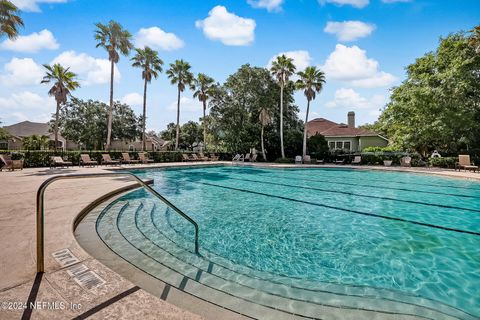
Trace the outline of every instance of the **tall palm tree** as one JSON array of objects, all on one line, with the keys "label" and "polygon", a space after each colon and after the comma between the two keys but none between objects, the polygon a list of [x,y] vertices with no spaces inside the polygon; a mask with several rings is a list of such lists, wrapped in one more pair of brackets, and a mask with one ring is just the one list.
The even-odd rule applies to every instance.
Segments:
[{"label": "tall palm tree", "polygon": [[122,27],[119,23],[112,20],[106,25],[100,23],[96,23],[95,38],[98,41],[96,47],[103,47],[108,53],[109,59],[111,63],[110,92],[110,103],[108,115],[107,133],[106,150],[110,150],[112,126],[113,100],[114,65],[119,62],[120,54],[127,56],[133,47],[131,40],[132,36],[129,32]]},{"label": "tall palm tree", "polygon": [[313,66],[309,66],[303,71],[296,73],[300,78],[296,83],[296,88],[299,90],[303,90],[305,95],[307,99],[307,106],[305,122],[304,128],[303,147],[303,156],[307,155],[306,154],[307,132],[307,128],[308,118],[309,114],[310,102],[316,98],[316,93],[320,93],[323,88],[325,81],[325,73]]},{"label": "tall palm tree", "polygon": [[195,80],[194,78],[195,93],[194,91],[193,97],[198,99],[203,105],[203,118],[202,122],[203,128],[204,144],[204,148],[206,148],[206,141],[207,133],[206,122],[206,118],[207,100],[211,97],[212,93],[215,83],[214,79],[200,72]]},{"label": "tall palm tree", "polygon": [[52,66],[45,64],[43,65],[46,70],[46,74],[43,78],[41,82],[43,84],[49,83],[53,83],[53,85],[48,92],[49,95],[55,97],[56,103],[56,109],[54,130],[55,138],[55,150],[58,145],[58,124],[59,112],[62,104],[66,103],[68,95],[72,93],[71,92],[80,87],[80,85],[76,79],[77,75],[69,70],[69,68],[65,68],[59,64],[55,64]]},{"label": "tall palm tree", "polygon": [[15,39],[18,35],[18,28],[24,26],[23,21],[18,14],[18,8],[11,1],[5,0],[0,0],[0,37],[6,36],[10,39]]},{"label": "tall palm tree", "polygon": [[190,70],[191,67],[189,63],[183,60],[176,60],[175,63],[171,63],[169,68],[166,73],[172,84],[177,85],[178,92],[177,97],[177,114],[176,131],[176,135],[175,150],[178,150],[180,129],[179,123],[180,117],[180,94],[185,90],[186,86],[189,86],[191,90],[194,90],[194,77]]},{"label": "tall palm tree", "polygon": [[289,58],[284,55],[282,55],[277,57],[277,58],[272,64],[271,68],[271,72],[276,78],[280,85],[281,90],[280,93],[280,132],[281,154],[282,158],[286,158],[285,157],[283,138],[283,93],[285,85],[287,84],[291,75],[294,74],[295,70],[296,69],[292,58]]},{"label": "tall palm tree", "polygon": [[147,88],[147,83],[151,82],[152,78],[157,78],[159,73],[163,72],[162,68],[163,62],[158,56],[158,52],[147,46],[143,49],[137,48],[136,51],[136,55],[131,59],[133,62],[132,66],[137,67],[142,69],[142,79],[144,79],[143,111],[142,124],[142,151],[146,150],[146,125],[145,127],[146,119],[146,110]]},{"label": "tall palm tree", "polygon": [[261,126],[261,144],[262,154],[265,161],[266,161],[266,155],[264,145],[264,130],[265,126],[271,123],[271,118],[269,113],[267,109],[263,108],[262,108],[259,115],[259,119]]}]

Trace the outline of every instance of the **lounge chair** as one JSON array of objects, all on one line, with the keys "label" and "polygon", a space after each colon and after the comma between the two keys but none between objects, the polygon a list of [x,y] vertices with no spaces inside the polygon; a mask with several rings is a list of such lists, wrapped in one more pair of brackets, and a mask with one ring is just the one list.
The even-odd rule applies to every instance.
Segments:
[{"label": "lounge chair", "polygon": [[252,154],[249,153],[245,154],[244,159],[244,161],[250,161],[251,157],[251,155]]},{"label": "lounge chair", "polygon": [[243,162],[244,160],[245,159],[243,154],[239,154],[235,155],[235,157],[233,157],[232,161],[235,162]]},{"label": "lounge chair", "polygon": [[144,164],[153,163],[154,161],[153,159],[149,159],[149,158],[145,153],[141,152],[139,153],[138,154],[138,155],[140,162]]},{"label": "lounge chair", "polygon": [[24,170],[23,169],[23,160],[12,160],[10,156],[5,154],[0,154],[0,170],[1,172],[4,168],[5,169],[13,171],[16,169]]},{"label": "lounge chair", "polygon": [[193,161],[204,161],[204,159],[202,158],[200,158],[196,155],[198,154],[193,153],[190,155]]},{"label": "lounge chair", "polygon": [[250,162],[256,162],[257,160],[258,154],[253,154],[250,159]]},{"label": "lounge chair", "polygon": [[344,164],[344,159],[340,159],[339,161],[339,159],[335,159],[334,162],[334,164]]},{"label": "lounge chair", "polygon": [[112,160],[109,154],[102,154],[102,164],[107,165],[120,165],[120,161],[116,160]]},{"label": "lounge chair", "polygon": [[303,158],[303,163],[306,164],[311,164],[312,160],[311,162],[311,156],[309,155],[305,155]]},{"label": "lounge chair", "polygon": [[129,153],[125,152],[123,153],[122,154],[122,162],[126,164],[136,164],[140,162],[140,160],[137,160],[131,159]]},{"label": "lounge chair", "polygon": [[403,167],[411,167],[411,164],[412,158],[408,156],[407,156],[400,158],[400,165]]},{"label": "lounge chair", "polygon": [[296,156],[295,159],[295,164],[302,164],[302,156]]},{"label": "lounge chair", "polygon": [[54,168],[61,167],[66,167],[73,166],[73,163],[69,161],[65,161],[59,156],[53,156],[51,157],[50,166],[51,168],[56,167]]},{"label": "lounge chair", "polygon": [[474,172],[478,170],[478,166],[473,165],[470,160],[470,156],[468,155],[459,155],[459,160],[455,165],[455,170],[457,170],[464,169],[465,171],[469,170],[470,171],[474,171]]},{"label": "lounge chair", "polygon": [[98,162],[91,159],[89,155],[90,154],[81,154],[80,157],[80,166],[94,166],[98,165]]},{"label": "lounge chair", "polygon": [[214,154],[210,154],[209,157],[210,161],[217,161],[219,160],[219,156]]},{"label": "lounge chair", "polygon": [[361,164],[362,158],[361,160],[361,156],[355,156],[352,162],[350,163],[353,165],[357,165]]},{"label": "lounge chair", "polygon": [[317,159],[316,162],[316,164],[324,164],[325,162],[325,160],[323,159]]},{"label": "lounge chair", "polygon": [[204,153],[200,152],[198,158],[202,160],[203,161],[210,161],[211,159],[203,154]]}]

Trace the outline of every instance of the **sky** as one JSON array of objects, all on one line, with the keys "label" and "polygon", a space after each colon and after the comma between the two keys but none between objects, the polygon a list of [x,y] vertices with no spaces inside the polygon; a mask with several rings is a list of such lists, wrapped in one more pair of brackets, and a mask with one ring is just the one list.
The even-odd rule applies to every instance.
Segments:
[{"label": "sky", "polygon": [[[292,58],[299,71],[310,65],[317,66],[326,73],[326,84],[311,106],[310,119],[321,117],[338,122],[346,122],[347,111],[355,111],[358,125],[375,121],[388,100],[392,87],[399,85],[405,78],[405,67],[419,57],[436,48],[440,37],[462,30],[468,31],[480,23],[480,0],[201,0],[168,1],[163,0],[12,0],[20,9],[25,25],[16,41],[0,38],[0,120],[4,126],[22,121],[47,122],[56,109],[54,99],[47,94],[49,85],[40,84],[44,71],[42,64],[59,63],[78,74],[81,87],[72,94],[81,99],[109,100],[110,65],[105,51],[97,47],[94,38],[95,22],[107,23],[111,20],[117,21],[131,33],[136,47],[149,46],[159,51],[159,55],[165,63],[164,70],[178,58],[190,62],[194,73],[205,73],[222,83],[243,64],[248,63],[253,66],[268,67],[275,57],[283,53]],[[167,124],[176,121],[176,89],[163,73],[148,86],[147,115],[147,130],[164,130]],[[140,69],[131,67],[130,57],[122,56],[117,66],[114,90],[115,99],[127,103],[140,115],[142,110],[143,82]],[[192,91],[185,90],[181,99],[181,124],[191,120],[198,121],[202,111],[201,104],[192,97]],[[295,96],[295,102],[300,108],[300,118],[305,118],[306,100],[300,91]]]}]

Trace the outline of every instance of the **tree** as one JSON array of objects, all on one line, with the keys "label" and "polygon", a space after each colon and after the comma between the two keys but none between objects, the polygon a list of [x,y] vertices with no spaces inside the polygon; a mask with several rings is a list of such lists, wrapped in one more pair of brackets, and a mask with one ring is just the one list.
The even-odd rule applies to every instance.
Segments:
[{"label": "tree", "polygon": [[[109,106],[103,102],[91,100],[85,101],[73,97],[61,110],[59,123],[62,131],[62,135],[67,139],[82,145],[85,149],[96,150],[101,149],[106,140],[107,132],[107,124],[105,120],[108,113]],[[112,138],[127,141],[133,141],[141,135],[141,130],[138,130],[140,122],[139,117],[135,116],[133,111],[128,105],[117,102],[114,105]]]},{"label": "tree", "polygon": [[158,74],[162,72],[162,68],[163,62],[158,56],[158,52],[147,46],[143,49],[136,49],[136,55],[131,59],[133,62],[132,66],[137,67],[142,69],[142,79],[144,79],[143,111],[142,124],[142,151],[144,151],[146,147],[146,136],[145,132],[146,110],[147,88],[147,83],[151,83],[152,77],[156,79],[158,76]]},{"label": "tree", "polygon": [[193,97],[198,99],[203,105],[203,116],[202,120],[203,132],[203,136],[204,148],[206,148],[207,135],[206,114],[207,105],[207,101],[210,97],[212,95],[215,84],[214,79],[200,72],[194,82],[195,91]]},{"label": "tree", "polygon": [[176,131],[176,127],[175,123],[172,122],[168,124],[166,130],[160,132],[160,137],[165,140],[168,141],[172,141],[175,139]]},{"label": "tree", "polygon": [[181,126],[181,137],[180,141],[183,149],[191,149],[202,140],[202,128],[197,122],[193,121],[189,121]]},{"label": "tree", "polygon": [[294,74],[295,70],[296,69],[292,58],[289,58],[284,55],[280,55],[272,64],[271,71],[276,78],[280,85],[280,135],[281,155],[283,159],[285,157],[283,135],[283,118],[284,114],[283,112],[284,86],[288,83],[290,75]]},{"label": "tree", "polygon": [[23,149],[28,150],[43,150],[48,148],[49,146],[50,141],[48,136],[42,135],[33,135],[26,137],[22,138],[22,141]]},{"label": "tree", "polygon": [[464,33],[460,32],[441,39],[438,48],[434,51],[426,54],[407,67],[407,79],[400,85],[393,90],[390,100],[380,116],[377,125],[378,131],[384,133],[395,147],[399,147],[405,150],[413,150],[425,155],[435,149],[445,153],[457,154],[461,150],[476,148],[480,147],[480,84],[480,56],[475,51],[475,47],[470,44],[471,38]]},{"label": "tree", "polygon": [[318,159],[324,159],[325,156],[329,153],[329,149],[328,144],[324,136],[318,133],[316,133],[316,134],[308,138],[307,143],[308,148],[309,152],[313,155]]},{"label": "tree", "polygon": [[127,56],[133,47],[131,41],[132,35],[119,24],[119,23],[112,20],[106,25],[99,23],[96,24],[97,30],[95,30],[95,40],[98,40],[96,47],[102,47],[108,52],[109,60],[111,64],[110,91],[110,107],[108,113],[107,135],[106,144],[106,150],[110,150],[111,140],[112,124],[113,104],[114,106],[113,93],[114,71],[115,64],[119,62],[120,54]]},{"label": "tree", "polygon": [[43,78],[41,82],[42,84],[53,83],[53,85],[50,89],[48,93],[51,96],[55,97],[56,103],[56,108],[54,129],[55,139],[55,151],[58,146],[58,121],[61,105],[66,103],[68,95],[70,95],[72,90],[73,91],[81,86],[76,80],[77,75],[69,70],[69,68],[65,68],[59,64],[55,64],[52,66],[45,64],[44,67],[46,70],[46,74]]},{"label": "tree", "polygon": [[179,150],[178,149],[180,134],[180,127],[179,123],[180,119],[180,94],[185,90],[186,86],[189,86],[191,90],[194,90],[193,81],[194,81],[194,77],[190,70],[191,67],[189,63],[183,60],[176,60],[175,63],[171,63],[169,68],[166,73],[168,77],[173,85],[177,85],[177,114],[176,131],[176,135],[175,150]]},{"label": "tree", "polygon": [[325,77],[324,73],[320,70],[313,66],[308,66],[304,71],[298,72],[299,78],[296,83],[296,88],[303,91],[307,99],[307,106],[305,122],[304,128],[303,145],[303,156],[306,156],[307,144],[307,128],[308,118],[310,106],[310,102],[316,98],[316,94],[320,92],[323,88],[325,81]]},{"label": "tree", "polygon": [[23,21],[18,14],[18,8],[11,1],[5,0],[0,0],[0,37],[6,36],[10,39],[16,39],[18,36],[18,31],[19,27],[23,27],[24,25]]},{"label": "tree", "polygon": [[264,144],[264,132],[265,126],[266,126],[271,123],[271,118],[269,114],[267,109],[263,108],[262,108],[259,115],[259,120],[262,127],[261,128],[261,146],[263,158],[266,162],[266,156]]},{"label": "tree", "polygon": [[476,52],[476,53],[480,54],[480,25],[475,27],[470,31],[471,34],[469,38],[469,44],[473,46]]}]

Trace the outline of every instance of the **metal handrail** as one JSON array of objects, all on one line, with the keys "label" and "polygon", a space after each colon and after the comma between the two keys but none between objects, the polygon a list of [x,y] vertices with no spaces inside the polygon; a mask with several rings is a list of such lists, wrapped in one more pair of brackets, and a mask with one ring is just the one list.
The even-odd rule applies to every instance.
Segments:
[{"label": "metal handrail", "polygon": [[97,177],[118,176],[128,176],[132,177],[142,186],[163,202],[173,209],[174,211],[193,225],[195,229],[195,253],[199,254],[198,236],[199,232],[198,224],[190,217],[179,209],[164,197],[152,188],[137,176],[132,173],[126,172],[112,172],[110,173],[77,174],[56,176],[49,178],[42,183],[37,192],[36,215],[36,226],[37,248],[37,272],[44,272],[44,196],[45,190],[49,185],[55,181],[65,179],[73,179]]}]

